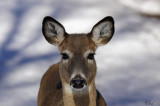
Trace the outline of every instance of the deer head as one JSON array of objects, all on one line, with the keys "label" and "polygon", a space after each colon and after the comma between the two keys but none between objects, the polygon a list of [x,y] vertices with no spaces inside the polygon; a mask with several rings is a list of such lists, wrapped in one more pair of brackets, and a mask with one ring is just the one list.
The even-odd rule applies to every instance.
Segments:
[{"label": "deer head", "polygon": [[97,47],[100,46],[107,44],[111,39],[114,33],[114,22],[113,18],[109,16],[104,18],[95,25],[92,29],[90,33],[86,34],[68,34],[65,30],[65,29],[61,24],[51,17],[48,16],[44,18],[43,23],[43,34],[46,40],[50,43],[54,45],[57,45],[62,56],[61,60],[59,64],[59,71],[62,82],[62,84],[65,89],[69,89],[68,92],[70,91],[78,93],[76,92],[88,91],[89,88],[95,84],[96,68],[96,62],[94,57]]}]

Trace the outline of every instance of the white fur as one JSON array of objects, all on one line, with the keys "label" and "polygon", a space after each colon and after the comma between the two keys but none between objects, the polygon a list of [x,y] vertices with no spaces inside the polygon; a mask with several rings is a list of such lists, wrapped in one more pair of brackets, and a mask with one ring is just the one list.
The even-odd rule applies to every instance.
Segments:
[{"label": "white fur", "polygon": [[80,70],[76,69],[75,69],[74,73],[71,75],[71,79],[73,79],[76,75],[80,75],[83,79],[86,79],[86,77]]},{"label": "white fur", "polygon": [[100,43],[101,41],[100,37],[101,38],[110,37],[112,33],[112,23],[108,21],[104,21],[106,22],[101,23],[93,29],[93,39],[92,37],[93,41],[95,41],[96,43]]},{"label": "white fur", "polygon": [[[49,33],[47,34],[48,37],[56,37],[61,41],[65,38],[63,36],[64,35],[64,29],[62,27],[55,23],[50,21],[47,23],[48,30],[53,30],[53,26],[56,28],[54,29],[57,32],[57,34],[54,33],[53,32],[48,31]],[[52,25],[53,25],[53,26]]]},{"label": "white fur", "polygon": [[[70,58],[71,58],[73,54],[69,51],[68,50],[64,50],[63,52],[62,50],[62,53],[66,53],[69,57]],[[68,61],[68,59],[62,60],[64,62],[62,63],[67,63]]]},{"label": "white fur", "polygon": [[84,93],[88,92],[89,89],[88,86],[85,85],[83,88],[79,89],[72,88],[72,93],[75,94],[86,94]]},{"label": "white fur", "polygon": [[71,86],[67,84],[65,84],[64,87],[65,88],[65,92],[68,92],[66,93],[72,94],[73,93],[72,90]]},{"label": "white fur", "polygon": [[[88,50],[84,53],[84,57],[87,58],[87,56],[91,53],[95,53],[91,50]],[[88,59],[88,61],[89,63],[93,63],[93,60]]]}]

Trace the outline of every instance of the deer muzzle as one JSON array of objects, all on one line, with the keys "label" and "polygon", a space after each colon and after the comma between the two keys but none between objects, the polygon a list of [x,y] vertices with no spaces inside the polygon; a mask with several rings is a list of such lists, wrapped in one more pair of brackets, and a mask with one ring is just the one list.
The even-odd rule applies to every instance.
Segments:
[{"label": "deer muzzle", "polygon": [[85,79],[78,75],[74,77],[70,82],[70,86],[75,89],[80,89],[84,88],[87,84]]}]

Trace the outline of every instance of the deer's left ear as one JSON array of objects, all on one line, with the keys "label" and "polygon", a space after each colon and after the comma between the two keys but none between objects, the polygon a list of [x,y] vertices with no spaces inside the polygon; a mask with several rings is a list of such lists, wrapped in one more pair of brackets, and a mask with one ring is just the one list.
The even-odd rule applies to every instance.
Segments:
[{"label": "deer's left ear", "polygon": [[114,33],[114,20],[111,16],[107,16],[109,17],[106,17],[100,21],[95,25],[94,26],[92,29],[91,34],[92,39],[95,43],[97,46],[104,45],[108,43],[111,39]]}]

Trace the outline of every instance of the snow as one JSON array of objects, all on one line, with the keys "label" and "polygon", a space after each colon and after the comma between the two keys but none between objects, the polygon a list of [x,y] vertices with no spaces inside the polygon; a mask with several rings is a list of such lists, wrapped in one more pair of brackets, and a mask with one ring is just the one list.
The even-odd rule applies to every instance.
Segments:
[{"label": "snow", "polygon": [[119,0],[120,2],[126,6],[131,8],[139,12],[144,13],[150,15],[160,15],[160,0]]},{"label": "snow", "polygon": [[[79,1],[69,0],[68,1],[64,0],[26,0],[28,1],[14,0],[11,2],[8,0],[0,1],[0,11],[1,15],[0,20],[0,89],[0,106],[37,106],[37,95],[41,78],[49,66],[56,63],[60,60],[60,55],[57,47],[54,46],[47,43],[42,34],[41,30],[43,18],[48,15],[53,17],[63,24],[68,33],[88,33],[96,23],[106,16],[113,16],[115,20],[115,34],[110,42],[105,46],[97,48],[96,59],[98,70],[96,80],[96,84],[109,106],[146,106],[145,101],[151,101],[156,106],[160,106],[160,64],[159,66],[160,60],[160,19],[145,17],[142,15],[137,13],[136,11],[142,11],[136,7],[138,6],[132,6],[138,9],[134,11],[127,7],[132,7],[130,2],[125,2],[125,7],[123,0],[99,0],[89,1],[83,0]],[[144,2],[141,7],[143,7],[147,4]],[[153,11],[149,11],[147,12],[154,13]],[[152,0],[146,2],[154,2]]]}]

